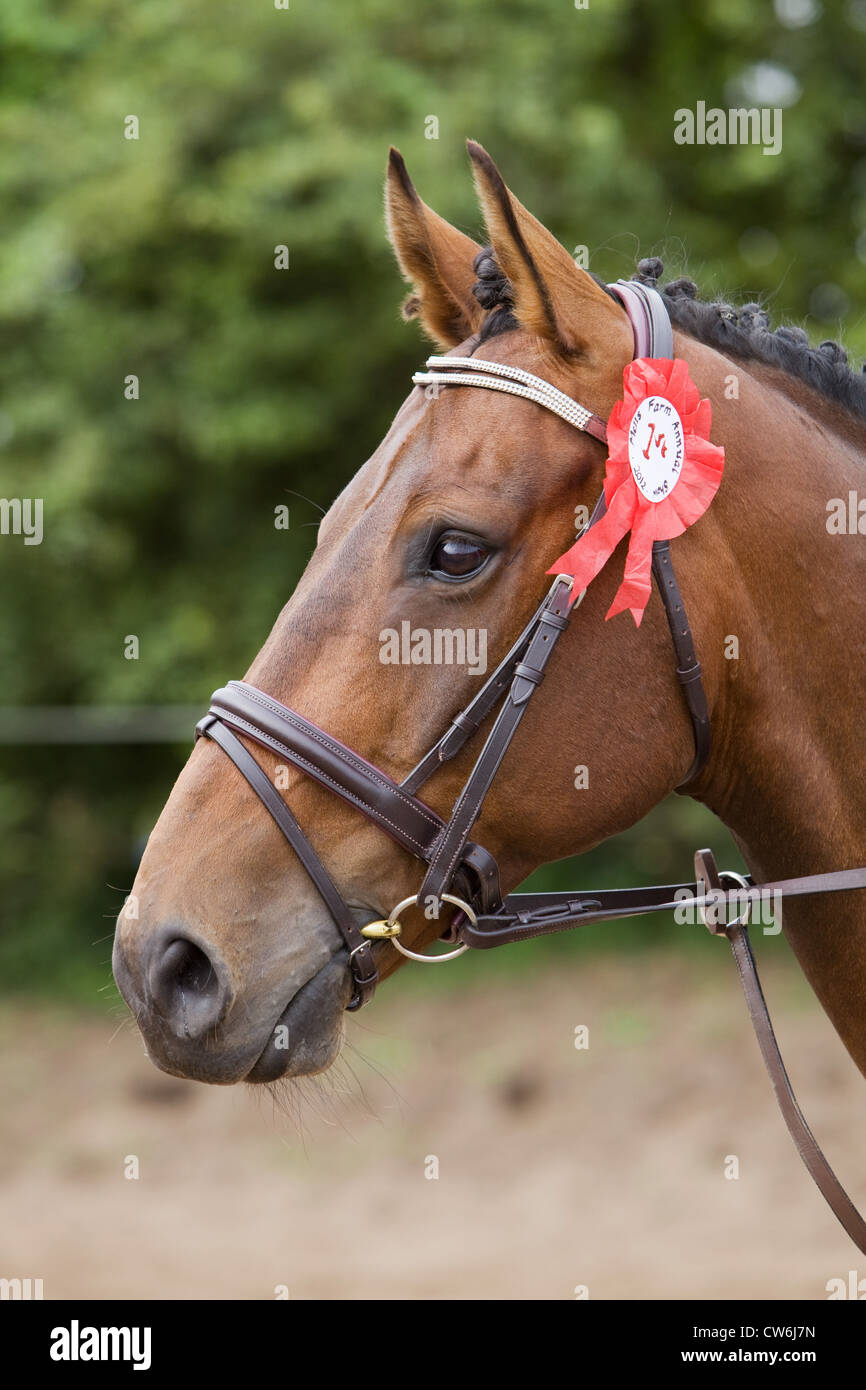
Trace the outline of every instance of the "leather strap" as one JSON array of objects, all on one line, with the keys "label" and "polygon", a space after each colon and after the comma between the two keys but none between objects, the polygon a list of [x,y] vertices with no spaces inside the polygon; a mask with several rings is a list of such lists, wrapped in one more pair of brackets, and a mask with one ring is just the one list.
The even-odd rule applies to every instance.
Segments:
[{"label": "leather strap", "polygon": [[432,860],[419,893],[419,900],[439,899],[448,889],[481,806],[522,719],[532,692],[543,682],[545,668],[560,635],[567,628],[569,619],[570,585],[565,582],[555,584],[538,614],[538,618],[522,659],[515,664],[511,688],[481,753],[468,778]]},{"label": "leather strap", "polygon": [[[603,890],[585,894],[509,894],[500,913],[462,924],[461,940],[472,948],[485,949],[526,940],[592,922],[675,909],[690,901],[693,907],[716,909],[706,923],[712,934],[728,936],[754,1030],[784,1120],[806,1169],[854,1244],[866,1255],[866,1224],[839,1182],[810,1129],[793,1092],[774,1033],[745,924],[751,906],[763,893],[797,896],[866,889],[866,867],[756,884],[746,876],[744,888],[725,890],[710,850],[701,850],[695,856],[696,879],[693,883],[634,889]],[[742,914],[730,925],[721,919],[720,908],[735,904]]]},{"label": "leather strap", "polygon": [[[782,1059],[760,982],[746,926],[747,911],[730,924],[707,922],[711,934],[726,936],[730,943],[754,1030],[777,1101],[789,1132],[808,1172],[846,1232],[860,1251],[866,1255],[866,1224],[841,1185],[818,1144],[798,1104]],[[711,851],[704,849],[695,854],[696,877],[711,890],[721,889],[721,881]]]},{"label": "leather strap", "polygon": [[607,889],[572,893],[512,894],[506,897],[501,911],[493,914],[479,914],[474,924],[466,923],[462,929],[462,940],[475,949],[489,949],[596,922],[650,914],[690,907],[700,909],[708,906],[743,907],[745,901],[757,903],[778,894],[781,898],[866,889],[866,869],[862,867],[759,884],[746,877],[747,890],[716,888],[708,899],[699,882],[626,889]]},{"label": "leather strap", "polygon": [[470,703],[452,719],[451,724],[444,734],[400,784],[402,790],[414,794],[438,769],[444,762],[450,760],[462,749],[469,737],[479,729],[488,715],[505,693],[513,678],[515,667],[525,651],[550,598],[550,590],[506,655]]},{"label": "leather strap", "polygon": [[474,924],[464,923],[460,938],[470,947],[483,950],[527,940],[596,922],[667,911],[699,901],[697,884],[691,883],[622,889],[606,889],[581,892],[528,893],[507,895],[500,913],[479,914]]},{"label": "leather strap", "polygon": [[594,413],[590,414],[583,427],[585,432],[590,434],[600,442],[606,445],[607,439],[607,431],[606,422],[600,417]]},{"label": "leather strap", "polygon": [[674,358],[673,332],[670,318],[661,295],[656,290],[637,281],[627,281],[621,279],[607,287],[623,305],[631,322],[634,336],[634,357]]},{"label": "leather strap", "polygon": [[[693,761],[685,777],[675,788],[680,792],[695,780],[707,761],[711,745],[711,728],[708,704],[702,681],[702,669],[696,655],[693,637],[674,570],[670,552],[670,540],[654,541],[652,562],[653,572],[664,608],[675,651],[677,676],[682,688],[692,723],[695,749]],[[606,497],[602,491],[585,529],[590,529],[607,511]]]},{"label": "leather strap", "polygon": [[781,1113],[805,1167],[848,1235],[862,1253],[866,1255],[866,1223],[851,1201],[829,1164],[799,1107],[782,1059],[760,983],[746,927],[742,924],[729,926],[726,933],[731,945],[753,1026],[762,1055]]},{"label": "leather strap", "polygon": [[702,668],[697,658],[693,638],[672,563],[669,539],[653,543],[653,571],[663,602],[676,656],[676,673],[682,689],[692,722],[695,747],[694,759],[686,776],[676,789],[680,792],[696,778],[706,763],[711,748],[711,728],[708,704],[702,681]]},{"label": "leather strap", "polygon": [[205,736],[217,743],[233,762],[266,808],[303,865],[328,909],[347,947],[354,988],[353,997],[347,1008],[351,1011],[357,1010],[372,997],[379,976],[370,942],[362,936],[352,914],[296,819],[263,770],[247,749],[228,727],[213,715],[207,715],[196,727],[196,737]]},{"label": "leather strap", "polygon": [[405,848],[423,860],[428,860],[444,828],[444,822],[434,811],[398,785],[387,775],[303,716],[246,682],[230,681],[227,686],[216,691],[211,699],[210,713],[270,749],[359,810]]}]

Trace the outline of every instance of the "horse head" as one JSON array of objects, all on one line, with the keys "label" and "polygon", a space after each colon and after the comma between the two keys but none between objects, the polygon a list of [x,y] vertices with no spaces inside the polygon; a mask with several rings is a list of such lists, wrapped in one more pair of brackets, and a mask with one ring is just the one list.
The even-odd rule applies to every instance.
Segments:
[{"label": "horse head", "polygon": [[[599,441],[525,399],[496,392],[413,388],[378,449],[352,479],[321,522],[315,553],[244,680],[305,716],[399,783],[510,646],[550,585],[545,573],[574,539],[576,514],[585,516],[600,492],[606,454]],[[180,1075],[213,1082],[263,1081],[325,1069],[337,1055],[352,987],[343,940],[314,885],[244,781],[211,740],[197,742],[150,837],[116,935],[114,973],[157,1065]],[[692,730],[670,657],[670,634],[661,604],[650,604],[639,632],[631,621],[603,622],[616,582],[610,565],[588,589],[579,622],[564,635],[511,750],[485,801],[476,836],[497,859],[506,890],[542,863],[582,851],[635,823],[682,781],[694,755]],[[605,420],[622,392],[623,371],[633,354],[632,326],[622,306],[511,194],[486,152],[470,142],[469,150],[489,244],[483,249],[422,202],[395,150],[385,178],[389,238],[412,291],[405,307],[446,355],[483,357],[539,376]],[[419,892],[418,859],[267,746],[256,750],[260,765],[301,825],[358,924],[385,917],[397,901]],[[688,592],[701,593],[704,678],[711,705],[722,707],[727,680],[715,597],[736,582],[721,520],[712,513],[701,523],[701,544],[681,538]],[[702,393],[713,398],[722,435],[748,429],[747,416],[726,411],[722,382],[730,363],[709,347],[677,338]],[[431,811],[446,819],[475,759],[469,747],[438,770],[423,792]],[[472,662],[436,661],[422,635],[472,633]],[[409,939],[416,950],[442,932],[443,921],[416,914]],[[384,943],[374,947],[381,977],[391,973],[401,958]],[[575,768],[591,766],[591,787],[576,790]]]}]

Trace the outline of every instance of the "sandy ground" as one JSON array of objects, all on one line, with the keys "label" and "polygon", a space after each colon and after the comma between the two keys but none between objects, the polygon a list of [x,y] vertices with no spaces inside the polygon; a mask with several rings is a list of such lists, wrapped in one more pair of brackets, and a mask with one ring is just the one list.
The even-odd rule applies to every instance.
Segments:
[{"label": "sandy ground", "polygon": [[[43,1278],[45,1297],[269,1299],[284,1285],[293,1299],[573,1299],[579,1285],[593,1298],[826,1298],[825,1282],[858,1267],[858,1257],[801,1166],[774,1104],[724,942],[716,955],[684,960],[669,954],[598,959],[546,968],[523,982],[497,975],[451,990],[422,992],[399,976],[348,1029],[349,1043],[336,1073],[279,1096],[249,1088],[208,1088],[163,1077],[148,1063],[132,1027],[42,1008],[6,1005],[0,1012],[0,1276]],[[762,974],[790,1073],[813,1128],[854,1199],[866,1200],[866,1087],[778,942],[762,954]],[[589,1050],[573,1047],[578,1025],[589,1026]],[[725,1179],[726,1156],[739,1158],[739,1179]],[[138,1156],[140,1177],[123,1177],[128,1155]],[[425,1177],[430,1155],[438,1159],[438,1180]]]}]

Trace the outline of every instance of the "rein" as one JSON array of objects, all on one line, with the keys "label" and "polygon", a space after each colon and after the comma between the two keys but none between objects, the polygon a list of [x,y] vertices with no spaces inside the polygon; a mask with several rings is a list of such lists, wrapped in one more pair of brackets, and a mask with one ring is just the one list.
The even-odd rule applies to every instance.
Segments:
[{"label": "rein", "polygon": [[[196,733],[218,743],[262,802],[303,864],[326,906],[346,946],[354,991],[347,1008],[354,1012],[372,997],[378,977],[372,942],[388,940],[407,957],[429,964],[449,961],[469,949],[488,949],[600,921],[693,906],[711,933],[729,938],[761,1051],[788,1129],[811,1176],[854,1243],[866,1254],[866,1226],[827,1163],[796,1102],[779,1052],[746,930],[754,904],[769,891],[796,896],[866,888],[866,867],[759,885],[735,873],[718,872],[710,850],[697,851],[693,882],[644,888],[502,896],[496,860],[469,838],[487,795],[559,639],[586,590],[571,600],[572,580],[558,574],[545,598],[492,675],[400,784],[310,720],[245,682],[232,681],[213,694],[208,714],[196,725]],[[397,905],[386,919],[360,925],[287,804],[241,738],[266,747],[352,805],[426,866],[419,892]],[[412,382],[435,390],[453,386],[497,390],[533,401],[605,444],[605,421],[541,378],[514,366],[471,357],[432,356]],[[696,780],[710,752],[710,716],[701,671],[667,541],[653,543],[652,570],[669,623],[679,680],[694,730],[694,759],[678,790]],[[636,282],[620,281],[608,287],[623,306],[633,326],[636,357],[674,357],[672,327],[660,294]],[[499,704],[500,710],[447,822],[416,795],[442,764],[457,755]],[[400,913],[413,904],[444,902],[459,909],[449,931],[457,949],[435,957],[413,952],[401,943]],[[607,510],[603,492],[585,528],[594,526]],[[734,905],[740,913],[728,924],[720,913]]]}]

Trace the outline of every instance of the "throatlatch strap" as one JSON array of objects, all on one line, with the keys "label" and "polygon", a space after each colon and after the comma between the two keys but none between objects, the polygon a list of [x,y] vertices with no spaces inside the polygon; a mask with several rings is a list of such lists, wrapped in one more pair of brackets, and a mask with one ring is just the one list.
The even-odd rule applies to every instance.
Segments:
[{"label": "throatlatch strap", "polygon": [[[676,657],[676,673],[682,689],[692,724],[695,750],[694,759],[684,779],[677,785],[676,790],[681,791],[696,778],[706,763],[711,748],[711,727],[708,703],[702,681],[702,668],[697,658],[693,637],[674,570],[669,540],[653,542],[652,565],[653,573],[665,611]],[[585,529],[590,529],[607,511],[606,497],[602,491]]]},{"label": "throatlatch strap", "polygon": [[676,656],[676,673],[684,695],[692,723],[695,747],[694,759],[686,776],[676,787],[680,792],[696,778],[706,763],[711,747],[711,726],[708,704],[702,680],[702,667],[697,658],[693,637],[672,563],[669,539],[653,543],[652,567],[664,606]]}]

